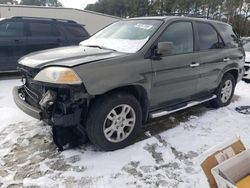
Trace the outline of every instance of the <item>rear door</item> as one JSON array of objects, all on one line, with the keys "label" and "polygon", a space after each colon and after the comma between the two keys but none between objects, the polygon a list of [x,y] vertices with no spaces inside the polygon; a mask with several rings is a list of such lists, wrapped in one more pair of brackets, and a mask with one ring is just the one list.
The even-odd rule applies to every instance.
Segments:
[{"label": "rear door", "polygon": [[190,100],[195,93],[196,93],[197,79],[199,75],[199,68],[192,65],[198,65],[199,61],[199,56],[197,52],[195,52],[195,43],[194,39],[193,26],[192,22],[186,21],[179,21],[171,24],[167,28],[163,33],[158,42],[173,42],[174,48],[170,54],[162,57],[158,58],[152,60],[152,65],[154,73],[151,104],[154,109],[159,108],[166,106],[181,103]]},{"label": "rear door", "polygon": [[28,32],[27,45],[27,49],[29,53],[31,52],[48,49],[64,46],[63,43],[63,38],[62,34],[57,27],[57,25],[52,22],[40,21],[35,21],[31,20],[29,21],[28,22]]},{"label": "rear door", "polygon": [[25,55],[26,49],[25,51],[26,45],[26,40],[24,23],[21,21],[15,21],[7,20],[0,23],[0,71],[15,71],[17,66],[18,59],[24,55]]},{"label": "rear door", "polygon": [[198,93],[206,95],[208,94],[214,89],[218,87],[218,80],[221,72],[224,67],[232,62],[231,55],[232,55],[229,48],[227,48],[223,39],[220,34],[217,30],[215,26],[209,23],[205,22],[196,22],[195,26],[196,26],[198,44],[200,52],[200,77],[198,82],[197,91]]}]

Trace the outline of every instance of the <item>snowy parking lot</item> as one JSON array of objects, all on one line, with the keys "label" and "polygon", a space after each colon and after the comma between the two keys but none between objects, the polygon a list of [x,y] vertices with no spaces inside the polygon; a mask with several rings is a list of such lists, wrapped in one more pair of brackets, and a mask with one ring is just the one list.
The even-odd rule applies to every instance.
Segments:
[{"label": "snowy parking lot", "polygon": [[139,188],[156,187],[179,188],[209,188],[206,179],[199,165],[198,159],[201,154],[208,149],[236,135],[240,135],[246,146],[250,148],[250,115],[243,115],[235,111],[236,107],[244,105],[250,105],[250,85],[243,82],[238,84],[232,104],[227,107],[219,109],[211,109],[201,106],[186,110],[160,119],[147,124],[140,134],[136,143],[128,147],[118,151],[110,152],[105,152],[97,151],[90,143],[79,148],[62,152],[58,152],[52,140],[50,127],[46,126],[41,122],[37,121],[26,115],[17,108],[12,100],[12,95],[11,93],[13,86],[21,84],[19,80],[4,80],[0,82],[0,187],[94,187],[98,188],[105,187],[135,187]]}]

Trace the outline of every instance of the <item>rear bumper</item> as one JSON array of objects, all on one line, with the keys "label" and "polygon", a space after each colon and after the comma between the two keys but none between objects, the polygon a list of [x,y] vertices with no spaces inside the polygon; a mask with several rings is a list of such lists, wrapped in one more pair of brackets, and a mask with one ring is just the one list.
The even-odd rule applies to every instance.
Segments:
[{"label": "rear bumper", "polygon": [[30,105],[25,101],[21,98],[21,93],[19,92],[20,88],[17,86],[15,87],[14,87],[12,92],[15,104],[25,113],[36,119],[41,120],[42,120],[42,111],[39,109]]}]

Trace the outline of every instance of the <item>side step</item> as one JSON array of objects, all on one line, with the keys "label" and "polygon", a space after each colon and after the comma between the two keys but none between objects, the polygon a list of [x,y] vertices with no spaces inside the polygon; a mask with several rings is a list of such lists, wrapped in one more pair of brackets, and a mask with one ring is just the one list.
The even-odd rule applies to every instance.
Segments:
[{"label": "side step", "polygon": [[212,95],[211,97],[195,101],[192,101],[183,106],[179,108],[164,109],[150,114],[150,118],[156,118],[171,114],[178,111],[182,110],[198,105],[202,103],[207,102],[213,99],[217,98],[217,96],[216,95]]}]

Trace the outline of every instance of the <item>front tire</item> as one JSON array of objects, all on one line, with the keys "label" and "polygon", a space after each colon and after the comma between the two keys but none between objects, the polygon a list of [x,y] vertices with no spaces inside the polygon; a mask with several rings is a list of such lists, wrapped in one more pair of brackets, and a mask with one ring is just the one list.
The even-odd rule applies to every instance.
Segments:
[{"label": "front tire", "polygon": [[135,97],[129,94],[125,93],[114,93],[96,99],[92,105],[89,114],[87,121],[86,126],[87,133],[90,140],[93,144],[102,150],[107,151],[111,151],[123,148],[129,145],[134,141],[137,134],[142,124],[142,112],[141,107],[139,103]]},{"label": "front tire", "polygon": [[236,81],[233,75],[229,73],[226,73],[223,78],[219,86],[216,90],[215,93],[217,96],[217,98],[211,101],[211,105],[212,107],[217,108],[223,107],[229,105],[231,102],[232,97],[233,97],[236,84]]}]

